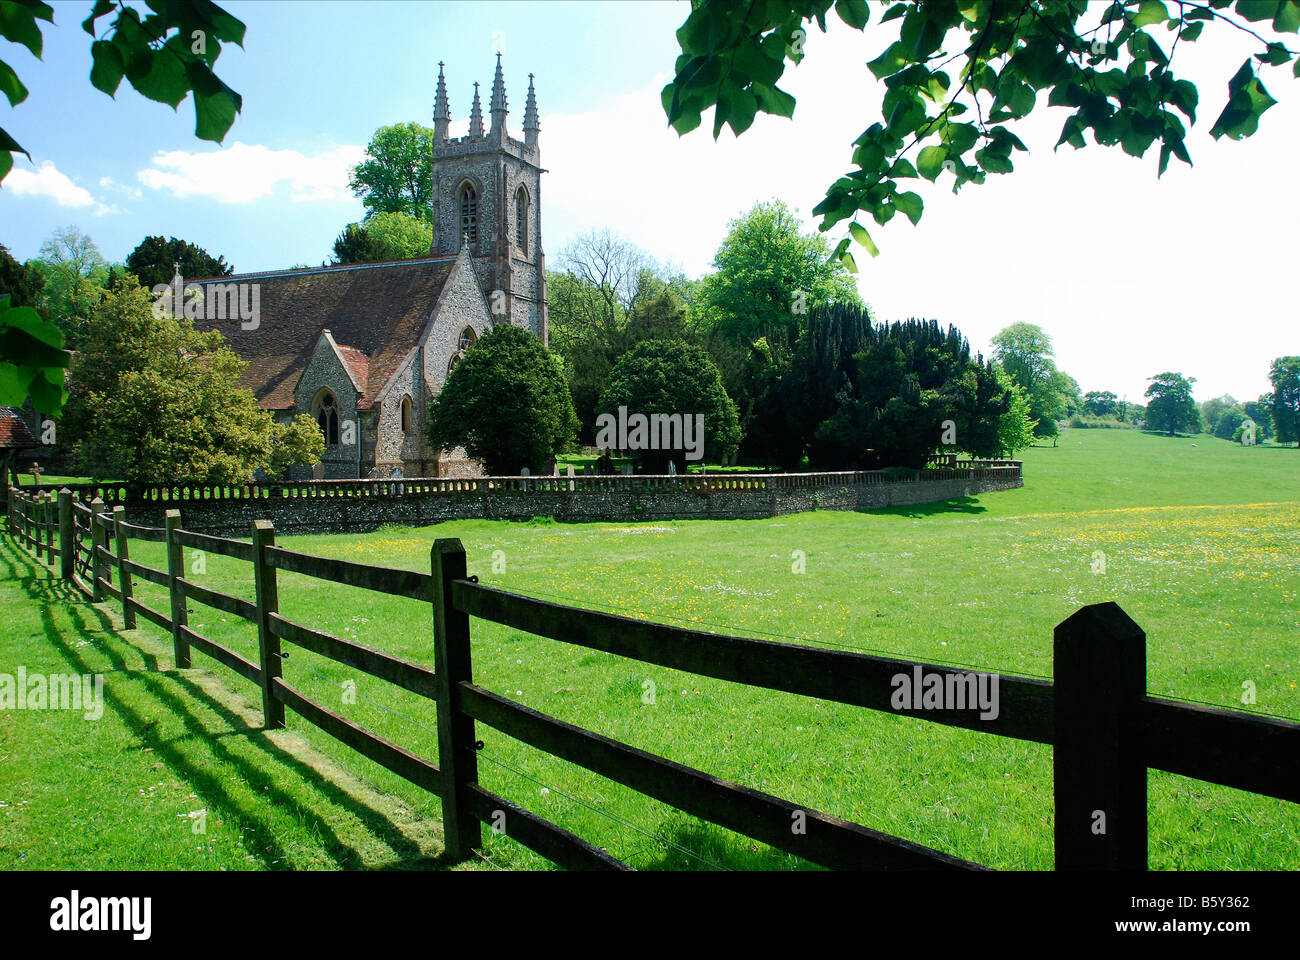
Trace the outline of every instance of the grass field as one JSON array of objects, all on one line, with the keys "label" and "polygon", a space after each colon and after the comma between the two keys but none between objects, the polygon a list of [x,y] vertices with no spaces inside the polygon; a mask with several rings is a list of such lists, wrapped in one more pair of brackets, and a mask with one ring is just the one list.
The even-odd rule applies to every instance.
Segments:
[{"label": "grass field", "polygon": [[[816,513],[754,521],[681,521],[625,525],[466,521],[363,535],[283,538],[295,550],[426,571],[433,538],[459,536],[481,581],[524,593],[666,622],[1036,676],[1050,676],[1052,628],[1085,603],[1115,599],[1147,630],[1150,692],[1241,709],[1242,681],[1256,683],[1258,712],[1300,718],[1300,566],[1300,451],[1241,447],[1206,437],[1169,439],[1130,431],[1068,431],[1057,446],[1025,450],[1025,488],[942,504],[862,514]],[[686,675],[473,621],[475,681],[544,712],[747,785],[994,867],[1043,869],[1052,867],[1051,748]],[[483,728],[480,776],[485,785],[643,868],[801,868],[797,859],[687,816]],[[1165,869],[1300,869],[1300,810],[1295,805],[1152,771],[1150,865]],[[433,661],[428,605],[282,574],[280,604],[287,617],[423,662]],[[340,712],[423,755],[437,757],[431,704],[295,648],[285,666],[286,680]],[[48,595],[61,587],[26,571],[19,553],[5,545],[5,592],[26,591],[23,663],[41,662],[53,617],[63,646],[110,650],[108,688],[137,681],[118,677],[133,647],[162,639],[152,625],[123,635],[100,624],[87,604]],[[0,801],[6,802],[0,864],[59,835],[60,825],[13,813],[15,801],[54,787],[78,761],[18,754],[54,744],[22,738],[34,715],[0,714]],[[112,845],[81,851],[87,866],[213,867],[212,852],[145,842],[157,825],[175,823],[179,809],[140,805]],[[320,784],[291,766],[272,775],[280,795],[254,816],[268,836],[299,837],[306,845],[295,865],[331,865],[330,846],[305,843],[331,819],[322,811],[292,826],[301,805],[316,809]],[[438,819],[438,803],[290,715],[289,733],[337,757],[415,822]],[[194,628],[250,655],[257,647],[251,626],[194,603]],[[252,599],[248,565],[210,554],[195,580]],[[547,866],[512,841],[486,832],[488,861],[504,868]],[[166,725],[176,706],[145,688],[136,712]],[[253,687],[197,653],[194,661],[256,705]],[[196,673],[153,672],[150,683],[176,685],[198,702]],[[261,744],[266,736],[226,717],[227,742]],[[201,731],[189,721],[174,724],[187,750],[204,751]],[[165,763],[169,779],[192,785],[196,763]],[[375,851],[338,865],[384,862],[383,841],[362,830]],[[138,596],[165,608],[160,589],[137,581]],[[136,558],[161,566],[156,546],[137,543]],[[792,572],[793,551],[806,554],[806,573]],[[343,681],[356,681],[356,703],[344,702]],[[254,856],[249,867],[279,865]]]}]

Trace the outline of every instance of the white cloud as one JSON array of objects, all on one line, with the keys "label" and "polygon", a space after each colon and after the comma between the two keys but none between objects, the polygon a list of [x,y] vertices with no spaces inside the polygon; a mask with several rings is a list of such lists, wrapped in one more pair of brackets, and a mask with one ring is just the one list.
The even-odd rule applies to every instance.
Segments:
[{"label": "white cloud", "polygon": [[150,189],[166,190],[178,197],[206,197],[225,203],[247,203],[275,195],[282,185],[287,185],[290,199],[301,202],[339,201],[354,199],[347,186],[350,170],[364,155],[364,147],[346,146],[311,155],[288,149],[274,150],[264,146],[235,142],[230,146],[207,152],[161,151],[154,157],[151,166],[137,173],[138,180]]},{"label": "white cloud", "polygon": [[6,180],[4,187],[18,196],[42,197],[51,199],[61,207],[82,208],[94,205],[96,201],[89,191],[77,185],[67,176],[58,170],[52,161],[44,161],[35,171],[19,168],[13,169]]}]

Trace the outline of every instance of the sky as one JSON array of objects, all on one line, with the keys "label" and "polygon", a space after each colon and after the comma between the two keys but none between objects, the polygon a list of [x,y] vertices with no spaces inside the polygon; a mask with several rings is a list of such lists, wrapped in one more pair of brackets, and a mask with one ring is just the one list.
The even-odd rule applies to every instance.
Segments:
[{"label": "sky", "polygon": [[[502,51],[510,111],[506,127],[518,138],[529,72],[535,76],[541,123],[543,241],[549,264],[582,232],[610,228],[693,277],[706,272],[731,220],[762,199],[781,198],[816,229],[810,211],[849,165],[853,139],[878,118],[881,88],[864,65],[889,43],[896,23],[856,32],[830,17],[828,34],[810,29],[803,64],[788,67],[780,85],[798,99],[793,120],[760,115],[748,133],[712,140],[710,119],[684,138],[668,129],[658,97],[679,51],[673,34],[690,9],[685,2],[225,2],[248,27],[244,46],[224,49],[216,73],[243,95],[243,110],[221,146],[194,138],[191,101],[174,113],[123,85],[113,101],[89,85],[90,39],[80,28],[90,0],[55,2],[55,27],[46,25],[43,59],[7,42],[3,55],[31,91],[0,123],[31,152],[0,186],[0,239],[18,259],[31,258],[54,229],[72,223],[91,236],[108,259],[120,262],[147,234],[176,235],[223,256],[241,272],[322,263],[343,226],[365,212],[346,182],[376,127],[397,122],[430,123],[438,61],[445,61],[455,136],[465,132],[474,80],[490,88],[497,50]],[[1015,154],[1016,172],[952,194],[951,183],[912,181],[927,206],[918,226],[901,217],[871,231],[882,253],[874,260],[857,248],[859,291],[881,321],[923,316],[954,324],[984,353],[997,331],[1018,320],[1040,324],[1053,339],[1058,364],[1087,390],[1108,390],[1139,402],[1150,376],[1170,369],[1194,378],[1198,401],[1228,393],[1243,401],[1267,391],[1270,360],[1300,353],[1297,283],[1300,194],[1288,188],[1300,155],[1300,86],[1286,66],[1263,74],[1278,103],[1248,141],[1214,140],[1207,134],[1225,99],[1227,80],[1257,44],[1207,31],[1201,42],[1180,46],[1176,68],[1202,88],[1198,122],[1187,138],[1194,168],[1173,161],[1163,178],[1156,178],[1157,150],[1138,160],[1114,148],[1052,149],[1067,111],[1045,105],[1014,128],[1031,152]],[[826,234],[832,244],[845,234],[842,223]]]}]

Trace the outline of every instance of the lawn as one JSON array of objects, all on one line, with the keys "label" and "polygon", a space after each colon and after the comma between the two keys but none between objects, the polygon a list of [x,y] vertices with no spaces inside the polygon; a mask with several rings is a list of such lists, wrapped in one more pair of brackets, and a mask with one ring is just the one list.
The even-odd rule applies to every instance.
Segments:
[{"label": "lawn", "polygon": [[[814,513],[759,520],[576,524],[459,521],[421,529],[388,528],[372,534],[283,538],[294,550],[423,570],[434,537],[459,537],[480,580],[519,592],[666,622],[1036,676],[1050,676],[1052,628],[1083,604],[1115,599],[1147,630],[1150,692],[1241,709],[1242,681],[1255,682],[1258,712],[1300,718],[1300,568],[1300,451],[1273,447],[1243,448],[1207,437],[1169,439],[1130,431],[1074,430],[1052,447],[1024,450],[1026,487],[942,504],[860,514]],[[1051,748],[678,673],[473,621],[475,681],[537,709],[744,784],[994,867],[1043,869],[1052,867]],[[481,727],[480,776],[485,785],[644,868],[801,868],[797,859],[693,818]],[[1150,865],[1164,869],[1300,869],[1300,809],[1290,804],[1153,771],[1150,778]],[[287,617],[423,662],[433,662],[428,605],[282,574],[280,604]],[[436,757],[432,704],[295,648],[285,666],[286,680],[330,706],[425,756]],[[290,715],[289,727],[421,817],[437,820],[438,803]],[[252,627],[194,603],[191,625],[249,655],[256,649]],[[247,564],[209,554],[193,577],[220,590],[252,598]],[[547,866],[511,840],[486,832],[489,861],[506,868]],[[256,704],[252,686],[197,654],[194,660]],[[157,866],[187,866],[152,850],[138,855]],[[164,607],[160,590],[138,581],[137,595]],[[135,556],[160,566],[157,547],[139,542]],[[806,555],[806,573],[792,570],[796,550]],[[355,704],[343,691],[347,679],[356,682]]]}]

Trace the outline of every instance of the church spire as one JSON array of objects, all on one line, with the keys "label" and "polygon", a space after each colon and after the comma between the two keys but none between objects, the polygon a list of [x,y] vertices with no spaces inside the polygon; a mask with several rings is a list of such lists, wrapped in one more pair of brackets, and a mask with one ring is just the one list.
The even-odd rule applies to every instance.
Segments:
[{"label": "church spire", "polygon": [[501,54],[497,52],[497,62],[490,103],[491,123],[490,134],[505,139],[505,119],[507,112],[507,101],[501,61]]},{"label": "church spire", "polygon": [[469,135],[473,137],[484,137],[483,117],[481,107],[479,91],[479,82],[474,82],[474,94],[472,108],[470,116],[470,124]]},{"label": "church spire", "polygon": [[433,115],[435,140],[446,140],[449,134],[450,116],[450,111],[443,66],[443,62],[439,61],[439,73],[437,82]]},{"label": "church spire", "polygon": [[538,113],[533,80],[535,75],[529,73],[529,84],[523,122],[523,128],[525,132],[525,145],[531,147],[536,147],[537,143],[539,128]]}]

